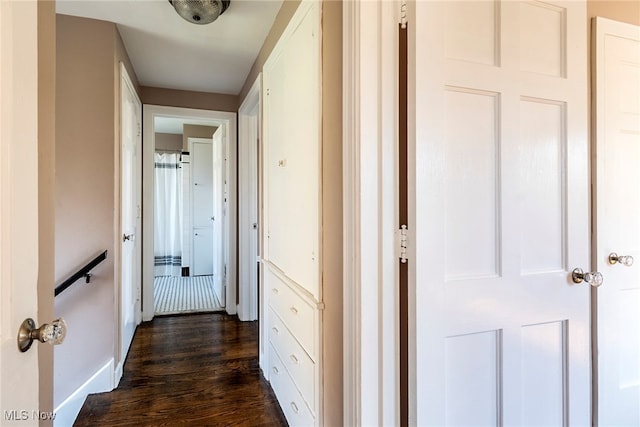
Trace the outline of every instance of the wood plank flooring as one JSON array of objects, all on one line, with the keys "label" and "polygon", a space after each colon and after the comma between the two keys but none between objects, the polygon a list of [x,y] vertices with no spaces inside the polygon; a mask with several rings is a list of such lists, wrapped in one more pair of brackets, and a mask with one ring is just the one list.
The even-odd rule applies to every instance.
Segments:
[{"label": "wood plank flooring", "polygon": [[89,396],[74,425],[95,427],[113,426],[287,426],[286,422],[270,386],[262,376],[258,363],[258,322],[238,322],[237,317],[219,313],[208,313],[157,318],[139,326],[125,364],[123,377],[118,388],[111,392]]}]

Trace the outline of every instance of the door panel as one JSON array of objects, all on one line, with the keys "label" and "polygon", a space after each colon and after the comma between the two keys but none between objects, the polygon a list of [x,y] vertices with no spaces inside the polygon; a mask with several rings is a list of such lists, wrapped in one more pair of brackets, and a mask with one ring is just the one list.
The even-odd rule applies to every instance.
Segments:
[{"label": "door panel", "polygon": [[[0,4],[0,247],[0,424],[4,426],[37,424],[39,416],[44,415],[43,421],[49,419],[53,414],[40,414],[38,348],[41,344],[37,342],[25,353],[19,353],[16,338],[19,325],[27,318],[33,318],[38,326],[53,319],[38,319],[38,297],[53,299],[53,295],[39,296],[37,290],[38,267],[38,126],[33,125],[38,122],[38,58],[37,49],[38,19],[32,19],[40,13],[37,2],[2,2]],[[49,364],[45,369],[52,370],[53,366]]]},{"label": "door panel", "polygon": [[214,238],[217,238],[213,230],[215,221],[213,177],[212,160],[212,145],[211,140],[192,141],[191,145],[192,209],[193,263],[193,276],[214,274],[213,259]]},{"label": "door panel", "polygon": [[[597,101],[595,142],[596,158],[596,264],[607,280],[597,291],[598,421],[601,426],[640,425],[640,286],[640,186],[640,27],[599,18],[595,20],[596,92]],[[633,256],[637,262],[629,267],[609,263],[608,258],[611,252]]]},{"label": "door panel", "polygon": [[194,142],[192,146],[192,180],[193,190],[192,194],[193,200],[193,221],[192,225],[195,227],[212,227],[213,209],[212,166],[212,143]]},{"label": "door panel", "polygon": [[569,272],[576,267],[589,268],[589,226],[586,88],[585,4],[580,2],[439,1],[414,3],[415,24],[410,27],[410,50],[416,57],[410,67],[410,146],[415,162],[410,165],[410,230],[414,231],[415,251],[410,273],[413,306],[410,352],[412,421],[419,425],[588,425],[590,421],[590,366],[589,329],[590,289],[572,284]]},{"label": "door panel", "polygon": [[194,253],[193,264],[194,268],[193,272],[193,276],[210,275],[214,273],[213,260],[213,247],[212,242],[214,238],[213,233],[213,228],[209,227],[204,228],[194,228],[193,240],[194,248]]}]

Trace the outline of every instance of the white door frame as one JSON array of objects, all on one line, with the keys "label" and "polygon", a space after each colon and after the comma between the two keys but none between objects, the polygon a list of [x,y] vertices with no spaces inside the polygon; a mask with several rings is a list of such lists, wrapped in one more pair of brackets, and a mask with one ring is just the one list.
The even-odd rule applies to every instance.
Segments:
[{"label": "white door frame", "polygon": [[[122,125],[126,99],[125,94],[127,90],[134,96],[136,103],[136,111],[142,121],[142,103],[123,63],[121,61],[120,66],[120,143],[118,147],[116,162],[118,166],[116,170],[116,182],[120,183],[117,188],[117,199],[119,203],[119,221],[114,248],[116,252],[118,278],[115,282],[116,287],[115,292],[118,301],[115,305],[117,319],[119,323],[118,334],[118,350],[115,358],[118,362],[115,372],[114,384],[118,384],[123,372],[123,366],[130,343],[123,343],[124,331],[126,321],[123,306],[122,277],[122,268],[121,249],[123,232],[122,227],[122,193],[121,189],[123,184],[121,180],[122,172],[122,152],[121,148],[125,130]],[[137,269],[134,275],[134,294],[136,298],[134,302],[135,325],[139,324],[141,320],[141,303],[140,299],[141,291],[141,273],[142,247],[138,236],[134,236],[135,247],[134,252],[135,257],[134,264]],[[142,154],[141,138],[136,138],[136,165],[135,174],[136,200],[141,208]],[[141,233],[141,218],[139,215],[136,222],[136,232]],[[139,126],[143,126],[140,121]]]},{"label": "white door frame", "polygon": [[260,96],[261,90],[261,72],[256,79],[241,105],[238,112],[239,130],[238,138],[239,144],[238,174],[239,178],[239,222],[238,226],[239,238],[239,295],[238,316],[241,321],[252,321],[258,319],[258,284],[257,265],[259,261],[258,248],[258,230],[253,226],[258,223],[258,214],[259,208],[257,203],[258,193],[258,140],[262,140],[260,134],[261,112]]},{"label": "white door frame", "polygon": [[355,0],[343,2],[343,181],[344,303],[343,321],[344,425],[399,425],[399,324],[398,263],[395,252],[394,234],[398,224],[397,200],[398,194],[397,162],[398,98],[398,25],[400,21],[400,1],[376,2]]},{"label": "white door frame", "polygon": [[236,257],[236,211],[237,207],[236,194],[236,113],[229,112],[151,105],[144,104],[143,109],[143,216],[142,307],[142,317],[144,321],[152,320],[154,316],[153,284],[154,278],[154,182],[153,166],[154,162],[155,142],[154,121],[155,117],[176,117],[188,119],[210,120],[213,126],[225,126],[227,130],[229,177],[228,186],[229,194],[227,224],[228,233],[227,250],[229,260],[228,267],[226,300],[225,304],[227,313],[236,314],[236,286],[237,280]]}]

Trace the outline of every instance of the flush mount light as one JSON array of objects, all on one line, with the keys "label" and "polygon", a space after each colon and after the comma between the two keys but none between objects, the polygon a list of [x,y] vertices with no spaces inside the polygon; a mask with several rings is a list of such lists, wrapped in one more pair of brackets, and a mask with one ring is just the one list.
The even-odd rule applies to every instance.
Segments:
[{"label": "flush mount light", "polygon": [[180,16],[187,21],[196,24],[201,25],[208,24],[216,20],[229,6],[231,0],[168,0],[169,2]]}]

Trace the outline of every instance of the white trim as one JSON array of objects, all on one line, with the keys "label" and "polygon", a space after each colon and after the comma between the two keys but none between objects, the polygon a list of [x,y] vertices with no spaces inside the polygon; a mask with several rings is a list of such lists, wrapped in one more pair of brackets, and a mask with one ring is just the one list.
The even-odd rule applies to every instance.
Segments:
[{"label": "white trim", "polygon": [[226,310],[228,314],[236,314],[236,285],[237,281],[236,246],[236,211],[237,207],[236,194],[236,167],[237,163],[236,154],[236,113],[152,105],[144,104],[143,109],[143,237],[143,268],[142,273],[143,307],[142,312],[143,320],[148,321],[154,318],[153,298],[145,297],[153,294],[154,263],[153,250],[154,202],[153,187],[153,156],[155,149],[154,117],[175,117],[211,120],[213,126],[225,126],[228,140],[229,189],[228,220],[228,255],[229,259],[227,275]]},{"label": "white trim", "polygon": [[54,427],[65,427],[73,425],[88,395],[96,393],[108,392],[114,389],[114,359],[111,359],[101,368],[95,373],[83,384],[54,409],[55,416],[54,423]]},{"label": "white trim", "polygon": [[[261,85],[261,72],[256,79],[240,107],[238,112],[239,130],[239,157],[238,161],[239,195],[239,295],[238,316],[241,321],[250,321],[258,319],[258,283],[257,276],[258,230],[252,228],[254,223],[258,223],[257,187],[258,179],[258,140],[261,140],[260,130],[261,116],[260,99]],[[260,328],[260,342],[267,344],[263,339],[263,328]]]},{"label": "white trim", "polygon": [[397,226],[397,122],[398,4],[394,2],[349,1],[343,3],[343,131],[344,283],[350,285],[344,287],[343,337],[344,365],[344,425],[399,425],[399,338],[398,263],[394,253],[394,231]]}]

